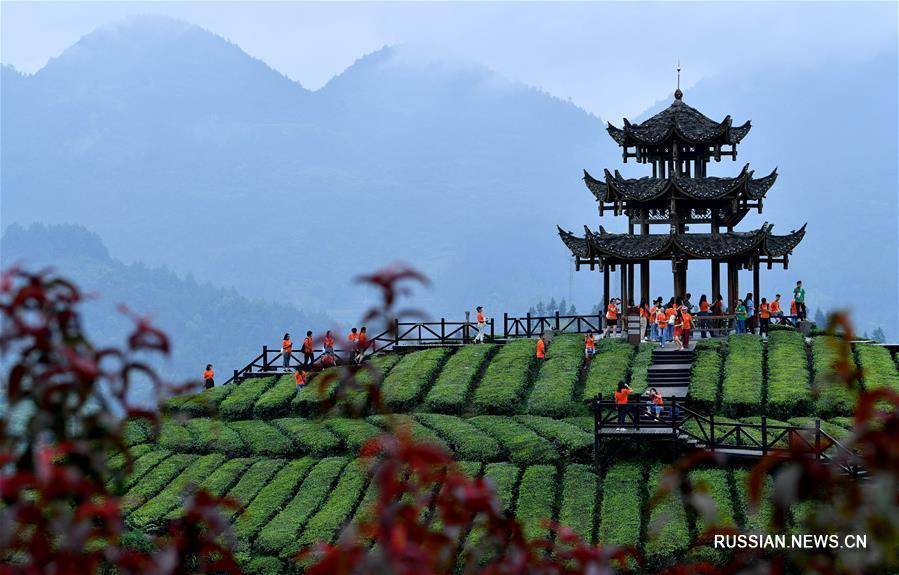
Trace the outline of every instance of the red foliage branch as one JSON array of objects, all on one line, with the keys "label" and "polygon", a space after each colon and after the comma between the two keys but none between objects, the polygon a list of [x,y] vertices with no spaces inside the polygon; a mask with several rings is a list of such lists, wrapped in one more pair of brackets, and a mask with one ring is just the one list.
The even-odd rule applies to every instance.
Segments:
[{"label": "red foliage branch", "polygon": [[168,354],[169,338],[146,319],[132,315],[136,324],[124,347],[96,348],[83,333],[78,307],[84,298],[76,286],[48,272],[31,273],[13,268],[0,277],[0,347],[4,368],[5,407],[0,427],[0,573],[47,573],[84,575],[114,568],[120,573],[238,572],[230,552],[220,537],[227,527],[216,511],[221,502],[200,491],[185,503],[185,514],[173,524],[167,536],[154,539],[150,550],[131,549],[123,544],[124,523],[119,499],[106,488],[115,477],[107,464],[109,454],[123,453],[131,464],[122,433],[126,418],[141,417],[156,423],[156,412],[129,405],[130,392],[138,382],[151,384],[158,395],[166,391],[161,379],[143,359],[152,354]]}]

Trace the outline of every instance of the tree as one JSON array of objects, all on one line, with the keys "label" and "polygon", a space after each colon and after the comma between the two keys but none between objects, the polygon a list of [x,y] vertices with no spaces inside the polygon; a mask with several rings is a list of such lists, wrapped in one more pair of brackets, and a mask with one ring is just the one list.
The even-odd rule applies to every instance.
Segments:
[{"label": "tree", "polygon": [[577,311],[575,305],[572,303],[569,309],[568,314],[569,315],[577,315]]},{"label": "tree", "polygon": [[[158,411],[132,406],[129,399],[138,377],[149,380],[158,396],[166,390],[157,374],[143,362],[155,354],[169,355],[169,338],[142,317],[132,316],[134,328],[123,347],[98,347],[82,331],[83,294],[73,283],[47,272],[31,273],[12,268],[0,278],[0,319],[4,328],[0,343],[3,369],[2,401],[6,407],[0,421],[0,484],[3,500],[0,521],[6,531],[0,539],[0,573],[173,573],[240,573],[225,536],[227,523],[217,506],[236,507],[197,488],[183,503],[181,515],[166,525],[162,536],[147,538],[140,550],[127,544],[121,502],[113,487],[120,485],[133,464],[125,426],[141,424],[156,429]],[[125,459],[124,469],[115,469],[108,463],[113,456]],[[19,421],[11,426],[11,414]]]},{"label": "tree", "polygon": [[542,301],[541,301],[536,305],[536,309],[537,315],[542,316],[546,315],[546,311],[547,311],[546,307]]},{"label": "tree", "polygon": [[880,343],[886,343],[886,337],[884,332],[882,328],[878,326],[873,332],[873,339]]},{"label": "tree", "polygon": [[567,311],[567,303],[564,297],[560,300],[558,308],[560,315],[565,315]]},{"label": "tree", "polygon": [[823,329],[827,324],[827,320],[824,314],[820,308],[816,308],[816,311],[814,317],[814,321],[816,325],[819,329]]},{"label": "tree", "polygon": [[548,314],[552,314],[553,313],[559,309],[558,305],[554,297],[552,297],[549,304],[548,303],[547,310]]}]

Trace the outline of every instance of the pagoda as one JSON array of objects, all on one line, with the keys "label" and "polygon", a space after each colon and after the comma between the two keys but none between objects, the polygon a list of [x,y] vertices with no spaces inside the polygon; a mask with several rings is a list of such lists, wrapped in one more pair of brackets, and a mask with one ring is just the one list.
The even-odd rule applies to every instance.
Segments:
[{"label": "pagoda", "polygon": [[[772,234],[773,225],[766,223],[756,230],[734,231],[750,210],[762,211],[764,198],[777,179],[777,170],[758,178],[747,164],[735,177],[714,177],[706,175],[709,161],[737,157],[737,147],[750,130],[750,121],[735,127],[729,115],[718,123],[683,102],[683,93],[678,86],[671,105],[642,123],[634,124],[624,119],[622,129],[608,123],[607,132],[622,149],[625,164],[629,159],[652,166],[652,175],[636,179],[625,178],[617,171],[605,170],[601,180],[584,171],[584,182],[597,201],[600,215],[627,216],[628,233],[609,233],[600,225],[597,232],[585,226],[583,237],[559,228],[559,235],[574,256],[576,268],[600,269],[604,275],[603,310],[608,306],[610,273],[620,268],[622,301],[650,299],[650,260],[671,261],[674,297],[681,297],[686,293],[687,268],[691,260],[711,260],[711,297],[721,293],[721,266],[726,266],[728,306],[733,309],[739,296],[738,273],[741,269],[753,271],[753,294],[758,302],[760,266],[780,264],[787,269],[791,252],[804,237],[806,225],[785,235]],[[637,269],[640,277],[639,299],[633,291]]]}]

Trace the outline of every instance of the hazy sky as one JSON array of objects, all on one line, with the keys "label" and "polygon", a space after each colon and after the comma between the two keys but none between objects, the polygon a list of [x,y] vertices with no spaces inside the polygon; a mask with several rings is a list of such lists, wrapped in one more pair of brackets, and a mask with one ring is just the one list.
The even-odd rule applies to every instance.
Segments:
[{"label": "hazy sky", "polygon": [[866,3],[732,2],[710,3],[333,3],[151,2],[147,3],[13,2],[0,2],[0,60],[31,74],[91,30],[136,14],[163,14],[193,22],[238,44],[243,50],[311,89],[319,88],[361,56],[388,44],[428,45],[479,61],[511,78],[535,85],[610,120],[636,114],[674,90],[676,58],[682,59],[684,88],[710,75],[778,61],[790,66],[869,57],[880,50],[896,50],[897,3],[893,2]]}]

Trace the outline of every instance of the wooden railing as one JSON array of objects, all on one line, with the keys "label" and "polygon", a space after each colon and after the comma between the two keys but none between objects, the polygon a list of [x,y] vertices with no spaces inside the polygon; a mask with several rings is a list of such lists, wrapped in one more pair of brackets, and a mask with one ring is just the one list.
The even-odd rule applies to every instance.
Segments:
[{"label": "wooden railing", "polygon": [[[390,328],[369,337],[363,355],[367,356],[385,350],[404,345],[415,346],[439,345],[444,346],[471,344],[478,332],[477,323],[467,318],[461,321],[442,319],[433,321],[410,322],[395,320]],[[602,333],[605,318],[599,314],[577,315],[557,314],[539,316],[528,313],[523,316],[515,316],[504,313],[502,319],[502,331],[498,331],[498,322],[493,318],[486,318],[485,340],[491,341],[533,337],[549,331],[576,333]],[[251,373],[275,371],[284,367],[280,345],[262,346],[261,353],[240,369],[235,369],[225,384],[235,382]],[[718,321],[713,331],[725,335],[732,325],[732,316],[706,316],[701,321]],[[334,355],[338,363],[347,363],[353,360],[355,349],[334,349]],[[287,367],[291,368],[303,365],[303,354],[295,349],[289,357]],[[324,354],[324,349],[314,349],[314,362],[318,362]],[[620,328],[623,333],[627,322],[626,316],[622,316]],[[694,331],[699,332],[699,323],[694,315]]]},{"label": "wooden railing", "polygon": [[596,398],[589,400],[594,414],[595,450],[599,453],[601,437],[615,437],[608,431],[622,429],[633,434],[667,431],[678,441],[692,440],[696,448],[752,457],[762,457],[771,453],[803,452],[814,458],[836,463],[848,473],[858,475],[862,469],[860,455],[823,430],[819,419],[811,426],[772,424],[763,416],[758,424],[716,419],[714,415],[701,414],[687,407],[685,398],[671,397],[666,400],[661,414],[646,413],[647,404],[643,402],[626,403],[621,410],[614,400]]}]

